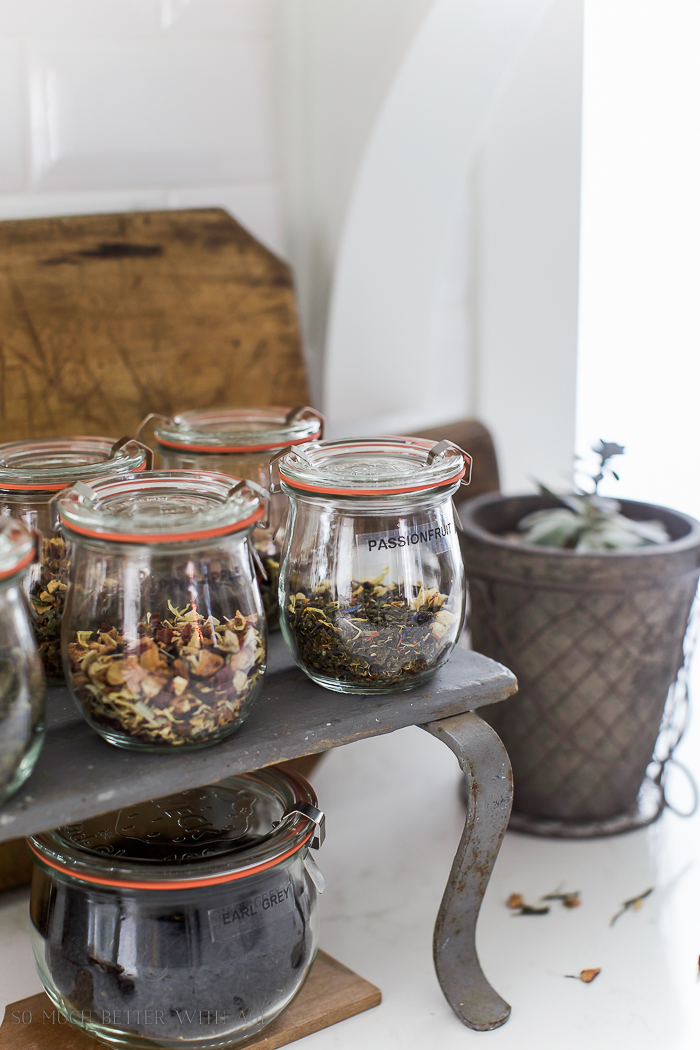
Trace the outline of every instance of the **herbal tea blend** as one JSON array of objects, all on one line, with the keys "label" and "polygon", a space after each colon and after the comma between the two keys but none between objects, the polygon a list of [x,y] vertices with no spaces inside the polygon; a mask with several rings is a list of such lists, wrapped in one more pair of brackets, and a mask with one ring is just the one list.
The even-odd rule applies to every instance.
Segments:
[{"label": "herbal tea blend", "polygon": [[151,460],[152,453],[138,442],[98,437],[65,437],[16,442],[0,445],[0,515],[20,519],[43,535],[42,559],[31,567],[24,580],[24,587],[28,597],[34,630],[45,673],[49,682],[63,682],[61,650],[61,624],[70,568],[70,544],[53,533],[53,522],[49,504],[53,497],[68,485],[106,475],[114,476],[144,469]]},{"label": "herbal tea blend", "polygon": [[362,685],[378,684],[400,688],[413,677],[429,670],[454,643],[460,624],[459,617],[446,606],[450,598],[436,589],[413,587],[410,600],[398,585],[388,587],[376,581],[352,581],[349,601],[333,600],[333,595],[327,586],[319,585],[308,598],[302,592],[289,596],[287,611],[288,629],[296,640],[299,656],[305,665],[340,682]]},{"label": "herbal tea blend", "polygon": [[70,561],[67,545],[61,537],[43,538],[41,559],[38,577],[32,582],[29,597],[31,607],[34,613],[34,627],[39,653],[47,676],[54,681],[63,678],[62,660],[60,647],[61,635],[61,623],[70,567]]},{"label": "herbal tea blend", "polygon": [[189,1046],[194,1050],[213,1050],[247,1040],[281,1013],[301,987],[313,961],[318,941],[317,869],[308,852],[322,843],[323,817],[311,786],[296,773],[266,770],[227,778],[215,784],[135,805],[31,838],[36,867],[31,896],[32,941],[37,969],[48,994],[74,1025],[112,1046],[129,1048]]},{"label": "herbal tea blend", "polygon": [[111,743],[136,749],[187,748],[212,744],[238,729],[260,691],[266,660],[266,626],[258,587],[252,569],[248,536],[264,512],[260,496],[249,484],[233,485],[230,477],[205,472],[159,471],[137,481],[131,476],[115,482],[107,479],[63,493],[57,503],[64,535],[73,545],[70,589],[64,617],[65,662],[68,685],[89,723]]},{"label": "herbal tea blend", "polygon": [[[250,480],[266,488],[269,484],[270,461],[283,449],[322,437],[323,417],[312,408],[302,406],[292,409],[270,408],[197,410],[183,413],[171,419],[153,415],[146,418],[139,429],[140,434],[150,418],[156,418],[155,437],[164,467],[215,471]],[[283,536],[283,519],[287,506],[286,496],[278,492],[271,501],[269,520],[266,527],[256,530],[252,540],[265,572],[258,572],[258,580],[269,630],[279,626],[278,588],[279,569]]]},{"label": "herbal tea blend", "polygon": [[168,603],[171,616],[163,622],[158,614],[148,614],[131,637],[120,634],[116,626],[104,631],[77,631],[77,640],[67,646],[71,670],[71,683],[92,720],[106,728],[125,731],[131,737],[155,744],[179,745],[198,742],[239,721],[244,702],[261,675],[266,653],[265,641],[256,627],[258,615],[246,617],[238,610],[234,617],[221,623],[212,616],[206,619],[188,606],[180,610]]},{"label": "herbal tea blend", "polygon": [[31,773],[43,740],[46,693],[44,676],[30,624],[26,602],[22,590],[22,578],[36,558],[36,537],[28,532],[22,523],[12,519],[0,519],[0,804],[16,792]]},{"label": "herbal tea blend", "polygon": [[446,441],[438,445],[412,438],[371,438],[332,442],[310,442],[286,453],[279,462],[280,482],[290,501],[290,514],[281,569],[280,596],[283,607],[282,631],[300,667],[315,681],[331,690],[361,693],[388,692],[416,687],[444,663],[456,642],[462,624],[465,598],[464,575],[451,501],[470,463],[468,455]]}]

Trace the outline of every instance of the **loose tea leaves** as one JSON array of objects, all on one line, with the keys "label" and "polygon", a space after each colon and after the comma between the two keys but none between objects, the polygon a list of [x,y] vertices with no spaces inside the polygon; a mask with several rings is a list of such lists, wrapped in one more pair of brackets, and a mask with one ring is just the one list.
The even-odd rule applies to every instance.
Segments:
[{"label": "loose tea leaves", "polygon": [[245,700],[262,671],[266,651],[255,614],[245,617],[239,610],[234,617],[221,622],[212,616],[206,618],[188,605],[180,609],[167,602],[172,617],[163,621],[158,614],[148,614],[145,622],[139,623],[133,636],[105,623],[100,631],[78,631],[68,648],[72,685],[90,717],[99,724],[150,744],[179,745],[205,742],[238,720]]},{"label": "loose tea leaves", "polygon": [[60,641],[61,637],[61,623],[66,590],[68,585],[69,561],[70,546],[60,537],[51,537],[44,540],[38,578],[32,582],[29,596],[35,634],[40,655],[47,678],[63,680],[63,672]]},{"label": "loose tea leaves", "polygon": [[648,897],[653,891],[653,887],[647,888],[647,890],[640,894],[623,902],[621,909],[612,917],[610,926],[613,926],[617,920],[619,918],[630,909],[639,911],[643,904],[644,899]]},{"label": "loose tea leaves", "polygon": [[567,978],[579,980],[584,983],[591,983],[601,972],[601,968],[591,968],[582,970],[579,975],[563,975]]},{"label": "loose tea leaves", "polygon": [[568,893],[555,892],[542,896],[540,899],[544,901],[560,901],[568,909],[572,909],[581,905],[580,895],[580,891],[573,891]]},{"label": "loose tea leaves", "polygon": [[410,599],[401,585],[383,585],[380,577],[374,580],[352,582],[349,598],[337,599],[328,584],[322,584],[307,592],[299,592],[289,597],[286,611],[287,625],[295,639],[302,664],[331,679],[359,685],[402,686],[407,680],[437,665],[442,655],[452,646],[459,628],[459,618],[447,607],[448,597],[436,588],[413,587]]}]

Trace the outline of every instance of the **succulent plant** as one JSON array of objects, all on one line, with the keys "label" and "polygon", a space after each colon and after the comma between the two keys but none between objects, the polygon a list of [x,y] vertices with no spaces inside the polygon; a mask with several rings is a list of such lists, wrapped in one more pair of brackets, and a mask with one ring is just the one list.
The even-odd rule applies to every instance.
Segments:
[{"label": "succulent plant", "polygon": [[624,454],[624,446],[602,441],[592,449],[601,459],[596,474],[588,476],[593,483],[592,492],[581,489],[571,495],[559,496],[540,483],[539,488],[542,495],[557,502],[557,507],[534,512],[521,519],[518,524],[519,539],[523,544],[586,551],[624,549],[666,543],[671,538],[663,524],[655,520],[637,521],[625,516],[618,501],[598,495],[598,486],[608,472],[619,481],[619,475],[607,465],[612,457]]}]

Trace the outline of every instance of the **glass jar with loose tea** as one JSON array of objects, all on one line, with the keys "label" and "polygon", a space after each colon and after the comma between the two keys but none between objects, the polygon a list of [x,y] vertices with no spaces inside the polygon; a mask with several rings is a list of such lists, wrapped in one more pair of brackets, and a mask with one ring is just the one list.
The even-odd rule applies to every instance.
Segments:
[{"label": "glass jar with loose tea", "polygon": [[62,646],[66,681],[89,723],[111,743],[133,749],[194,748],[212,744],[237,730],[260,691],[266,660],[266,625],[248,542],[251,531],[263,519],[265,494],[251,483],[214,472],[156,471],[77,485],[57,496],[56,507],[63,536],[73,547],[69,590],[64,615]]},{"label": "glass jar with loose tea", "polygon": [[[250,480],[267,488],[270,459],[282,450],[323,436],[323,417],[308,405],[295,408],[212,409],[185,412],[172,418],[153,415],[146,418],[139,429],[141,435],[149,419],[159,420],[154,429],[157,449],[166,468],[211,470]],[[279,565],[287,500],[281,492],[272,498],[268,528],[255,531],[253,542],[262,566],[258,578],[269,629],[278,628],[278,589]]]},{"label": "glass jar with loose tea", "polygon": [[77,481],[87,481],[103,475],[114,476],[145,469],[152,461],[152,451],[135,440],[87,436],[47,438],[0,444],[0,516],[21,519],[28,527],[39,531],[43,537],[40,557],[25,575],[24,585],[29,601],[35,635],[47,679],[51,683],[63,683],[60,643],[61,623],[70,563],[70,548],[63,537],[53,534],[49,503],[58,491]]},{"label": "glass jar with loose tea", "polygon": [[290,501],[290,514],[281,567],[280,596],[282,631],[300,667],[317,683],[335,691],[357,693],[393,692],[417,687],[446,661],[462,629],[465,601],[464,571],[456,529],[452,497],[471,469],[471,458],[455,445],[398,437],[308,443],[284,454],[279,461],[279,480]]},{"label": "glass jar with loose tea", "polygon": [[0,519],[0,803],[5,801],[20,788],[32,771],[43,741],[46,698],[45,680],[30,621],[22,580],[37,559],[38,536],[15,519]]},{"label": "glass jar with loose tea", "polygon": [[122,809],[35,836],[28,841],[35,858],[31,903],[32,939],[37,969],[49,998],[68,1021],[109,1045],[123,1048],[178,1047],[206,1050],[236,1045],[259,1032],[279,1015],[299,991],[315,958],[318,940],[318,893],[324,881],[309,850],[322,843],[324,819],[311,786],[296,773],[265,770],[230,777],[214,784],[145,803],[125,804]]}]

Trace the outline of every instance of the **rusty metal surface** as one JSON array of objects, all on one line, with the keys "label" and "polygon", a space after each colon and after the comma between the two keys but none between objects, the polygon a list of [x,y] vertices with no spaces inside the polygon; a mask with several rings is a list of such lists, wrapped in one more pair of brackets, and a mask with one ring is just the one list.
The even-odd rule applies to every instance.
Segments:
[{"label": "rusty metal surface", "polygon": [[437,917],[433,942],[435,968],[442,991],[455,1013],[466,1026],[479,1031],[491,1030],[505,1024],[510,1014],[510,1007],[487,981],[480,966],[475,945],[476,924],[482,901],[509,821],[513,792],[512,774],[507,753],[497,734],[477,715],[471,712],[424,724],[422,728],[444,742],[456,755],[466,779],[468,810],[464,829]]},{"label": "rusty metal surface", "polygon": [[458,646],[447,664],[421,689],[376,697],[334,693],[313,684],[294,664],[279,634],[270,638],[270,661],[261,696],[247,721],[234,736],[210,748],[187,752],[145,753],[122,750],[104,742],[85,722],[64,687],[49,690],[49,728],[35,770],[18,795],[0,808],[0,841],[73,822],[132,803],[212,782],[225,776],[316,753],[366,737],[388,733],[403,727],[446,717],[503,699],[516,690],[515,678],[504,666]]}]

